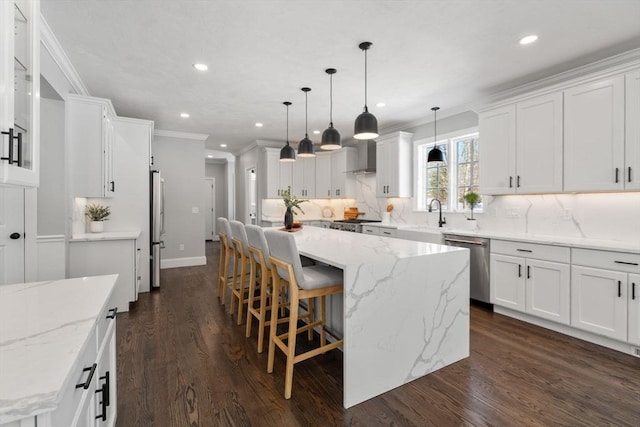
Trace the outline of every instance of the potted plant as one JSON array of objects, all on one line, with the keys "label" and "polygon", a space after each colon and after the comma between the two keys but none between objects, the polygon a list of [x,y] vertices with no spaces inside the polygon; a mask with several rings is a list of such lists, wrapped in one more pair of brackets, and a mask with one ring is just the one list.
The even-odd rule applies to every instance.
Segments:
[{"label": "potted plant", "polygon": [[107,220],[110,213],[110,208],[109,206],[91,203],[85,207],[85,216],[89,218],[90,222],[90,232],[101,232],[104,230],[104,226],[103,221]]},{"label": "potted plant", "polygon": [[466,219],[471,220],[476,220],[473,216],[473,211],[476,205],[477,206],[481,201],[481,197],[478,193],[471,191],[463,196],[463,198],[466,203],[470,208],[471,213],[471,217]]},{"label": "potted plant", "polygon": [[289,230],[293,228],[293,216],[298,214],[293,209],[299,210],[303,215],[304,213],[300,206],[301,203],[308,202],[308,200],[304,199],[299,199],[294,195],[291,194],[291,188],[290,186],[285,190],[283,191],[282,196],[286,209],[284,220],[285,229]]}]

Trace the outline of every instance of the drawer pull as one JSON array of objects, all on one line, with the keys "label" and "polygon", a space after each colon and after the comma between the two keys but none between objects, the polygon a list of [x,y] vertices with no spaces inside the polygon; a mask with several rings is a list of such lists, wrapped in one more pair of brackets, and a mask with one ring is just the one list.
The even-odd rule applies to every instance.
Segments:
[{"label": "drawer pull", "polygon": [[89,371],[89,375],[85,383],[76,384],[75,389],[81,388],[85,389],[85,390],[89,388],[96,369],[97,367],[97,363],[94,363],[91,367],[85,368],[83,369],[82,373]]},{"label": "drawer pull", "polygon": [[615,260],[617,261],[613,261],[617,264],[621,264],[628,265],[637,266],[640,264],[632,262],[619,261]]},{"label": "drawer pull", "polygon": [[518,252],[523,252],[530,253],[534,252],[532,250],[524,249],[517,249]]},{"label": "drawer pull", "polygon": [[383,234],[388,235],[390,235],[392,233],[384,231],[383,230]]},{"label": "drawer pull", "polygon": [[622,281],[618,280],[618,296],[619,298],[622,297],[621,288],[621,282]]},{"label": "drawer pull", "polygon": [[117,312],[117,307],[107,310],[109,314],[105,317],[108,319],[115,319]]}]

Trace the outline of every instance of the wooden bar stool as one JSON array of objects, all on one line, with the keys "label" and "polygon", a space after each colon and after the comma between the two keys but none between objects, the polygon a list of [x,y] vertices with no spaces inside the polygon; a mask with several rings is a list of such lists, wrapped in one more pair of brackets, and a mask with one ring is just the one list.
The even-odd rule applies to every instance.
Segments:
[{"label": "wooden bar stool", "polygon": [[[250,255],[248,249],[248,242],[244,224],[239,221],[233,220],[229,220],[232,234],[232,239],[235,257],[233,272],[233,278],[230,286],[231,290],[230,315],[234,315],[234,298],[237,298],[238,304],[237,324],[241,325],[244,311],[243,305],[249,302],[247,297],[249,288],[250,268]],[[248,298],[254,298],[250,294]]]},{"label": "wooden bar stool", "polygon": [[225,295],[226,289],[232,281],[233,277],[232,273],[234,253],[232,242],[232,236],[229,221],[223,217],[219,217],[217,220],[218,235],[221,243],[218,275],[217,294],[223,306],[225,303]]},{"label": "wooden bar stool", "polygon": [[[317,265],[303,268],[293,235],[277,230],[266,230],[265,235],[271,255],[270,260],[273,284],[273,299],[277,298],[282,287],[288,287],[289,295],[289,306],[288,331],[278,336],[276,324],[278,320],[278,310],[271,310],[271,322],[267,371],[272,374],[274,365],[275,349],[276,345],[286,354],[285,389],[284,395],[286,399],[291,398],[294,364],[339,347],[343,344],[343,340],[327,344],[324,330],[325,320],[325,297],[329,295],[343,293],[343,271],[332,267]],[[313,329],[316,325],[320,327],[320,346],[306,352],[296,355],[295,351],[297,334],[307,331],[311,340],[313,335]],[[318,320],[314,320],[313,298],[320,297],[320,311]],[[308,300],[307,314],[299,317],[299,303],[303,298]],[[306,318],[307,322],[306,326],[298,327],[299,318]]]}]

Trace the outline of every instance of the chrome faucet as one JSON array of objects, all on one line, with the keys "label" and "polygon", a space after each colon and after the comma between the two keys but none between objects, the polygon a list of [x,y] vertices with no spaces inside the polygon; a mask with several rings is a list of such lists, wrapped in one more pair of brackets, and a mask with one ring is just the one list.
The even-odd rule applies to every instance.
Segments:
[{"label": "chrome faucet", "polygon": [[446,224],[446,218],[442,218],[442,210],[441,203],[437,198],[433,198],[429,204],[428,212],[432,212],[432,205],[434,201],[438,203],[439,219],[438,223],[440,228],[441,227],[445,224]]}]

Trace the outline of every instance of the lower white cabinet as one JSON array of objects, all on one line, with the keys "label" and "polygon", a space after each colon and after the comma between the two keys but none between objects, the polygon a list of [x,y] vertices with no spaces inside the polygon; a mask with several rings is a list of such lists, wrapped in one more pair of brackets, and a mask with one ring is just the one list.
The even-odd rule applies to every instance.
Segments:
[{"label": "lower white cabinet", "polygon": [[385,227],[373,225],[362,225],[362,233],[365,234],[377,235],[389,237],[397,237],[398,230],[395,228]]},{"label": "lower white cabinet", "polygon": [[623,253],[582,249],[572,249],[573,264],[572,269],[572,326],[584,330],[618,340],[640,345],[639,291],[640,279],[640,255]]},{"label": "lower white cabinet", "polygon": [[523,312],[563,324],[570,324],[570,248],[562,247],[496,240],[491,241],[490,299],[493,304]]},{"label": "lower white cabinet", "polygon": [[76,241],[72,240],[69,245],[69,262],[70,266],[69,277],[79,277],[109,274],[119,274],[111,300],[111,305],[117,307],[119,312],[127,312],[129,308],[129,303],[137,300],[138,288],[137,260],[138,256],[137,239],[131,237],[130,239],[108,240],[94,240],[88,241],[82,240]]}]

